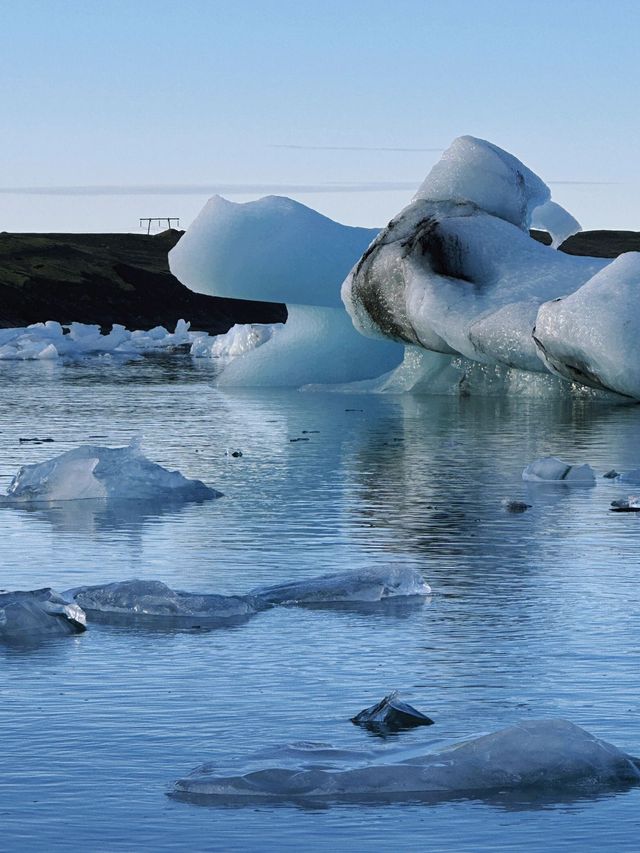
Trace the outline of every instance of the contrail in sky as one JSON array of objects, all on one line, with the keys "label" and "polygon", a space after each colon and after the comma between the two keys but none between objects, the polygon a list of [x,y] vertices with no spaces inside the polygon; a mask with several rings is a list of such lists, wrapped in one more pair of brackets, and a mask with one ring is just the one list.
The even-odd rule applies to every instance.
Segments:
[{"label": "contrail in sky", "polygon": [[[245,194],[249,195],[294,193],[303,194],[330,193],[367,193],[371,192],[414,191],[420,186],[421,179],[414,182],[406,181],[368,182],[344,182],[305,184],[234,184],[220,183],[203,184],[103,185],[0,187],[0,195],[84,196],[146,196],[195,195],[208,196],[216,194]],[[553,180],[546,182],[551,185],[602,186],[614,185],[620,182],[596,181]]]}]

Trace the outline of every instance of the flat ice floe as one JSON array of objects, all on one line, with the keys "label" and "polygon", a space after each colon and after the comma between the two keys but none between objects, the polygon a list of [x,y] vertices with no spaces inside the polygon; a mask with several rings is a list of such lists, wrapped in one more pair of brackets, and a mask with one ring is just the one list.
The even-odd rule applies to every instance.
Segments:
[{"label": "flat ice floe", "polygon": [[12,643],[27,643],[49,638],[74,634],[84,631],[86,627],[86,617],[82,609],[76,603],[70,602],[49,588],[27,591],[17,591],[0,594],[0,641]]},{"label": "flat ice floe", "polygon": [[297,744],[267,751],[249,758],[244,765],[240,759],[226,768],[206,763],[175,783],[174,794],[221,801],[250,802],[270,800],[316,801],[414,799],[424,795],[443,796],[512,791],[536,793],[570,789],[589,793],[640,781],[640,771],[636,759],[566,720],[551,719],[527,721],[446,749],[410,756],[386,752],[377,760],[373,754],[351,753],[316,744]]},{"label": "flat ice floe", "polygon": [[324,575],[314,578],[257,588],[248,593],[251,597],[265,605],[300,604],[316,604],[336,602],[375,602],[393,598],[420,596],[428,596],[432,590],[417,570],[405,567],[393,567],[386,569],[367,569]]},{"label": "flat ice floe", "polygon": [[226,620],[244,618],[277,605],[304,605],[381,602],[386,600],[421,599],[430,594],[431,590],[418,571],[407,568],[381,568],[331,574],[309,579],[254,589],[245,594],[233,595],[203,594],[174,590],[158,580],[132,580],[75,588],[64,592],[65,598],[79,604],[92,618],[99,617],[99,621],[125,624],[129,621],[161,626],[168,623],[200,626],[220,623]]},{"label": "flat ice floe", "polygon": [[114,448],[89,445],[76,448],[44,462],[21,467],[11,482],[6,495],[0,499],[0,505],[27,504],[61,501],[100,499],[148,501],[200,501],[221,497],[220,493],[198,480],[187,479],[178,471],[170,471],[146,458],[135,440],[129,446]]}]

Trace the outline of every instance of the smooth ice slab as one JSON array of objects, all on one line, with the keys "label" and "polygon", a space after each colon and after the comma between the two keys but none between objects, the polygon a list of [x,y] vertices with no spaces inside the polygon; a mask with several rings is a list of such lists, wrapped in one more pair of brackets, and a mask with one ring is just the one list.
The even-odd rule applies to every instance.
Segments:
[{"label": "smooth ice slab", "polygon": [[83,611],[77,604],[68,601],[47,587],[39,590],[25,591],[18,591],[0,594],[0,641],[21,643],[37,642],[42,639],[79,633],[86,629],[86,617]]},{"label": "smooth ice slab", "polygon": [[315,755],[316,749],[298,749],[297,761],[291,748],[283,748],[280,763],[276,751],[260,765],[251,759],[245,772],[240,761],[233,767],[219,769],[209,764],[198,768],[175,784],[174,792],[213,799],[251,802],[269,799],[331,801],[346,799],[397,800],[404,797],[410,799],[420,795],[452,795],[493,791],[545,791],[563,789],[596,791],[624,784],[640,784],[640,771],[636,759],[566,720],[551,719],[524,722],[446,749],[402,759],[387,751],[378,759],[363,760],[360,754],[332,756],[328,749],[324,761]]},{"label": "smooth ice slab", "polygon": [[594,485],[596,480],[594,471],[588,464],[578,465],[572,465],[561,460],[556,457],[544,457],[531,463],[523,470],[522,479],[529,482],[564,483],[571,485]]},{"label": "smooth ice slab", "polygon": [[41,463],[23,466],[13,479],[1,503],[7,504],[99,499],[109,499],[147,501],[199,501],[221,497],[220,493],[198,480],[187,479],[178,471],[171,471],[145,458],[136,441],[125,447],[111,448],[91,445],[79,447]]},{"label": "smooth ice slab", "polygon": [[339,291],[342,280],[377,233],[377,229],[356,228],[340,224],[287,197],[270,196],[242,204],[214,195],[169,254],[170,270],[181,282],[193,291],[215,296],[336,307],[341,306]]},{"label": "smooth ice slab", "polygon": [[117,617],[127,617],[152,624],[184,624],[193,625],[195,621],[200,625],[215,624],[248,616],[256,612],[247,597],[192,593],[174,590],[158,580],[134,580],[77,588],[68,591],[64,594],[82,607],[92,618],[103,616],[99,621],[108,621],[110,616],[121,622],[126,620]]},{"label": "smooth ice slab", "polygon": [[371,603],[393,600],[414,599],[430,594],[430,588],[416,570],[390,568],[338,573],[274,586],[257,588],[245,594],[233,595],[204,594],[173,590],[160,581],[136,579],[99,585],[79,587],[66,591],[65,597],[81,606],[93,618],[118,624],[140,621],[161,626],[168,623],[193,625],[195,619],[199,625],[215,624],[227,620],[244,618],[277,605],[333,604],[362,602]]},{"label": "smooth ice slab", "polygon": [[392,567],[361,570],[325,575],[309,579],[253,589],[249,594],[257,601],[267,605],[296,604],[316,604],[338,602],[373,602],[391,598],[427,596],[431,593],[431,589],[417,570],[405,567],[397,568]]}]

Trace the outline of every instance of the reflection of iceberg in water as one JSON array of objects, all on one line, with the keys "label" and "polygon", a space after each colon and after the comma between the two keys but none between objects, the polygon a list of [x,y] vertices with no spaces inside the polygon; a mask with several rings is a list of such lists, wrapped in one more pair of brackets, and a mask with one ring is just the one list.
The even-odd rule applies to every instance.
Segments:
[{"label": "reflection of iceberg in water", "polygon": [[389,801],[410,800],[431,794],[442,797],[500,791],[541,792],[573,790],[596,793],[611,787],[640,783],[640,771],[637,760],[565,719],[527,721],[449,748],[410,756],[386,751],[382,758],[339,750],[316,744],[295,744],[280,750],[265,751],[243,765],[239,760],[228,768],[205,764],[177,782],[173,791],[178,794],[204,797],[210,800],[251,803],[268,800],[323,801]]}]

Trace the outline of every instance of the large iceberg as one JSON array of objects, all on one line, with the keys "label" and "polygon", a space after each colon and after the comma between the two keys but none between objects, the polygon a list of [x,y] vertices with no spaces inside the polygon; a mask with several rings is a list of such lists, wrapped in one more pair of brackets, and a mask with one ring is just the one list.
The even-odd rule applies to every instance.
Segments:
[{"label": "large iceberg", "polygon": [[268,751],[249,760],[244,767],[239,761],[228,767],[205,764],[175,783],[174,793],[218,800],[249,802],[280,799],[289,801],[382,800],[415,799],[423,794],[440,797],[510,791],[535,793],[563,790],[596,791],[640,782],[640,772],[638,760],[564,719],[526,721],[491,734],[478,737],[456,746],[406,758],[389,752],[376,759],[374,755],[332,749],[324,745],[303,743]]},{"label": "large iceberg", "polygon": [[12,643],[32,643],[48,638],[79,633],[86,629],[86,617],[79,604],[67,600],[48,588],[26,591],[18,591],[0,594],[0,641]]},{"label": "large iceberg", "polygon": [[200,501],[220,497],[221,493],[196,480],[186,478],[178,471],[170,471],[146,458],[142,453],[138,442],[134,440],[129,446],[114,448],[89,445],[76,448],[44,462],[21,467],[9,486],[6,495],[0,499],[0,504],[29,504],[76,500],[105,499],[148,501]]},{"label": "large iceberg", "polygon": [[170,269],[183,284],[195,291],[211,295],[287,303],[288,322],[263,328],[237,327],[218,339],[194,341],[192,355],[224,358],[218,384],[230,386],[298,386],[311,383],[332,384],[375,377],[395,367],[402,360],[402,348],[390,342],[372,341],[356,333],[340,302],[340,284],[349,270],[376,235],[377,229],[355,228],[339,224],[291,199],[271,196],[240,205],[217,196],[210,200],[169,255]]},{"label": "large iceberg", "polygon": [[[510,372],[530,374],[551,372],[578,383],[632,397],[640,398],[640,370],[635,367],[632,348],[640,330],[640,316],[634,295],[640,280],[640,257],[634,252],[614,260],[571,256],[532,240],[528,232],[531,222],[549,227],[555,244],[579,226],[567,212],[550,201],[550,191],[543,181],[513,156],[487,141],[465,136],[455,140],[422,184],[412,202],[378,235],[342,284],[342,298],[355,326],[365,335],[395,340],[439,355],[420,364],[427,373],[440,373],[463,358],[461,391],[473,389],[473,381],[465,381],[467,364],[477,363],[494,374],[494,389],[519,382]],[[392,376],[384,379],[387,389],[399,390]],[[400,383],[412,372],[403,364]],[[420,382],[414,371],[411,382],[413,388]]]}]

